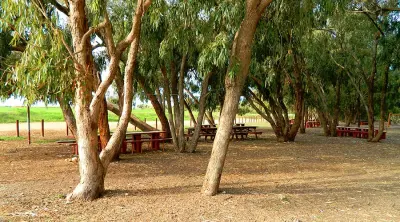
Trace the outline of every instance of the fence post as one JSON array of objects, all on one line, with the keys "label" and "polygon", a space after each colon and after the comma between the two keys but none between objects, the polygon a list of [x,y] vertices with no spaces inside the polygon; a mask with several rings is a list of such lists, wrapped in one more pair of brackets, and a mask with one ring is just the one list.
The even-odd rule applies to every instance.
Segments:
[{"label": "fence post", "polygon": [[31,144],[31,138],[30,123],[30,107],[28,104],[27,109],[27,116],[28,132],[28,144]]},{"label": "fence post", "polygon": [[42,119],[41,122],[42,133],[42,137],[44,137],[44,119]]},{"label": "fence post", "polygon": [[67,122],[66,124],[66,134],[68,137],[69,134],[69,130]]},{"label": "fence post", "polygon": [[20,135],[19,130],[19,120],[16,120],[16,129],[17,137],[21,136]]},{"label": "fence post", "polygon": [[144,122],[146,123],[146,118],[144,118]]},{"label": "fence post", "polygon": [[158,129],[158,119],[156,117],[156,129]]}]

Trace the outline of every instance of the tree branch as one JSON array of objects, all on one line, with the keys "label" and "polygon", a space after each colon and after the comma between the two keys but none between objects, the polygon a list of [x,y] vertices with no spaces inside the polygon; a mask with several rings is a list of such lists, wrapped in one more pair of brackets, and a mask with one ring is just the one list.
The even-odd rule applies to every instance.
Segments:
[{"label": "tree branch", "polygon": [[92,34],[98,30],[102,28],[106,27],[106,26],[109,21],[110,20],[105,19],[104,21],[99,24],[95,27],[93,28],[92,26],[83,36],[81,42],[82,49],[84,49],[86,45],[86,43],[88,40],[91,34]]},{"label": "tree branch", "polygon": [[262,13],[262,11],[263,13],[266,7],[267,7],[271,4],[273,0],[261,0],[261,1],[258,7],[258,11]]},{"label": "tree branch", "polygon": [[66,15],[69,16],[69,8],[60,4],[57,0],[50,0],[50,2],[53,6]]}]

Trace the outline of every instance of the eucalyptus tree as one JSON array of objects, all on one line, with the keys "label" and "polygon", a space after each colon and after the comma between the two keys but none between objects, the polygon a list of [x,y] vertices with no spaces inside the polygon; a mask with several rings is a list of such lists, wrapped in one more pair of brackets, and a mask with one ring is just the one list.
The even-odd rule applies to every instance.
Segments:
[{"label": "eucalyptus tree", "polygon": [[[307,61],[304,51],[305,50],[304,39],[318,22],[315,13],[316,8],[323,7],[317,2],[307,0],[303,1],[280,0],[275,2],[274,6],[268,9],[270,17],[260,22],[260,28],[256,34],[256,42],[253,53],[254,57],[252,62],[249,86],[245,93],[246,98],[250,105],[264,118],[270,123],[279,142],[294,141],[301,124],[304,124],[305,90],[305,77],[308,72]],[[295,114],[294,123],[290,124],[289,113],[292,109]]]},{"label": "eucalyptus tree", "polygon": [[[307,59],[306,68],[306,77],[307,87],[311,94],[310,98],[312,102],[312,106],[316,109],[322,126],[324,130],[324,134],[327,136],[336,136],[336,126],[338,126],[341,107],[342,89],[347,86],[345,82],[348,78],[331,60],[329,51],[327,46],[333,33],[328,30],[324,30],[323,28],[317,28],[311,32],[304,39],[304,55]],[[351,98],[349,101],[354,102]],[[351,90],[352,86],[348,89]]]},{"label": "eucalyptus tree", "polygon": [[245,8],[241,3],[231,6],[231,8],[242,6],[244,9],[242,16],[240,16],[242,19],[240,26],[236,26],[236,32],[230,53],[229,65],[227,71],[225,79],[225,97],[218,128],[214,142],[213,147],[202,190],[203,194],[208,195],[215,195],[218,191],[223,168],[229,143],[233,122],[238,109],[238,104],[244,84],[248,75],[251,58],[251,49],[255,32],[259,21],[264,13],[265,10],[272,1],[273,0],[247,0],[245,3]]},{"label": "eucalyptus tree", "polygon": [[10,86],[9,91],[7,96],[21,96],[25,98],[27,104],[32,104],[40,99],[46,103],[58,102],[63,112],[64,117],[72,133],[76,136],[76,130],[75,119],[69,102],[75,90],[69,86],[74,83],[71,78],[72,64],[71,60],[65,59],[69,57],[68,53],[57,40],[62,35],[64,42],[70,42],[68,36],[64,36],[63,32],[54,32],[50,31],[52,27],[56,27],[60,30],[64,30],[64,26],[60,20],[57,12],[51,4],[41,4],[42,12],[37,12],[39,2],[27,3],[29,7],[24,5],[25,10],[18,11],[19,5],[23,5],[25,1],[3,1],[1,6],[5,9],[1,11],[3,18],[0,23],[2,30],[12,33],[12,39],[5,44],[10,46],[12,52],[7,59],[7,66],[2,76],[6,86]]},{"label": "eucalyptus tree", "polygon": [[[55,25],[59,20],[49,17],[45,6],[49,3],[38,0],[30,1],[15,1],[11,0],[2,5],[6,6],[4,16],[6,21],[13,21],[17,18],[16,28],[19,32],[26,31],[29,23],[29,32],[38,35],[29,42],[25,53],[29,52],[36,59],[28,59],[32,63],[51,63],[52,56],[58,58],[56,54],[65,49],[68,53],[69,59],[64,58],[64,62],[73,62],[73,72],[65,72],[65,82],[72,83],[72,87],[75,88],[74,99],[77,129],[77,140],[80,160],[79,162],[80,182],[71,194],[66,197],[70,200],[76,199],[91,200],[100,196],[104,190],[104,179],[110,162],[115,152],[119,148],[126,131],[132,104],[132,77],[136,62],[140,37],[141,19],[152,1],[139,0],[136,5],[136,12],[132,14],[132,25],[130,31],[123,40],[116,43],[113,38],[112,26],[107,9],[107,2],[101,1],[92,1],[87,4],[84,0],[70,1],[60,4],[56,7],[65,12],[69,17],[68,33],[64,32]],[[124,78],[124,100],[121,118],[117,128],[107,145],[99,155],[97,151],[98,141],[97,136],[100,107],[107,89],[114,79],[122,54],[129,47]],[[96,81],[98,73],[96,72],[92,52],[91,36],[99,29],[104,30],[109,49],[110,60],[108,73],[105,78],[100,84]],[[53,50],[49,51],[39,50],[41,46],[51,45]],[[42,38],[41,36],[48,33],[52,34],[53,38]],[[40,23],[40,19],[31,19],[45,17],[45,22]],[[67,36],[72,40],[72,45],[68,45]],[[45,69],[41,74],[51,76]],[[89,17],[90,13],[97,14],[97,17]],[[97,24],[89,28],[89,23]],[[32,22],[39,24],[33,27]],[[44,69],[48,66],[37,66]],[[25,82],[31,84],[30,79]],[[18,73],[18,64],[15,69]],[[42,77],[38,74],[38,80]]]},{"label": "eucalyptus tree", "polygon": [[[332,26],[338,29],[337,31],[338,37],[334,39],[337,43],[337,47],[332,56],[332,60],[351,78],[355,88],[358,90],[361,102],[365,108],[368,116],[369,136],[369,141],[378,141],[384,129],[385,105],[388,74],[393,63],[394,49],[397,48],[398,41],[391,40],[399,34],[398,23],[399,2],[395,1],[363,2],[351,1],[345,13],[340,16],[336,16],[336,20],[332,20]],[[379,133],[374,138],[374,120],[375,110],[374,106],[375,102],[374,95],[376,91],[376,79],[379,74],[382,76],[381,105],[380,111],[381,115]],[[360,76],[367,89],[367,99],[363,94],[359,86],[357,86],[354,75],[354,71]],[[340,60],[342,57],[347,57],[345,61]],[[391,41],[391,45],[386,43]]]}]

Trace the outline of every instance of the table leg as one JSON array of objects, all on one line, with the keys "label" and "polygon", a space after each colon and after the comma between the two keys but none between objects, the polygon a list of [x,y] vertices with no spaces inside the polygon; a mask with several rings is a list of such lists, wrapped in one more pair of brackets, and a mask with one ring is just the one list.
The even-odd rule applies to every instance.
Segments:
[{"label": "table leg", "polygon": [[127,144],[126,139],[125,137],[121,145],[121,153],[125,154],[126,152],[127,154]]},{"label": "table leg", "polygon": [[134,147],[132,147],[136,150],[134,151],[141,152],[142,152],[142,148],[141,135],[139,134],[135,135],[132,136],[134,141],[136,142],[133,143]]},{"label": "table leg", "polygon": [[150,135],[153,135],[151,136],[153,141],[152,140],[151,148],[152,146],[152,150],[159,150],[160,144],[159,146],[160,142],[158,139],[160,138],[160,134],[156,133]]}]

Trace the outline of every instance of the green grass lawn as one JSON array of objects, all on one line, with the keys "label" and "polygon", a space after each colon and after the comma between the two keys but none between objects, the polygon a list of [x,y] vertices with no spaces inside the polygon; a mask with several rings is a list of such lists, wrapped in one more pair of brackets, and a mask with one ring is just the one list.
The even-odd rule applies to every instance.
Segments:
[{"label": "green grass lawn", "polygon": [[[63,122],[64,120],[61,109],[58,107],[31,107],[30,112],[31,110],[31,122],[40,122],[43,118],[45,122]],[[26,107],[0,107],[0,123],[15,123],[16,120],[19,120],[21,122],[27,122],[27,112]],[[155,113],[154,109],[150,108],[143,108],[139,109],[133,109],[132,113],[142,120],[146,119],[148,121],[154,121],[157,117],[156,113]],[[117,116],[109,111],[109,121],[115,122],[118,121],[118,116]],[[189,119],[188,113],[186,112],[185,119]]]},{"label": "green grass lawn", "polygon": [[0,136],[0,141],[9,141],[22,140],[26,138],[23,137],[9,136]]},{"label": "green grass lawn", "polygon": [[[40,122],[43,118],[45,122],[63,122],[64,120],[61,109],[58,107],[31,107],[31,122]],[[16,119],[22,122],[27,122],[27,111],[26,107],[0,107],[0,123],[15,123]],[[132,110],[132,113],[142,120],[146,119],[148,121],[155,121],[157,116],[153,108],[137,108]],[[114,122],[118,122],[118,116],[110,112],[109,113],[109,121]],[[186,110],[185,113],[185,120],[190,120],[189,114]],[[250,117],[256,116],[258,115],[253,113],[249,113],[245,116]],[[213,117],[217,117],[220,113],[215,112]],[[197,112],[194,112],[195,117],[197,118]]]},{"label": "green grass lawn", "polygon": [[[63,122],[64,120],[61,109],[58,107],[31,107],[30,112],[31,110],[31,122],[40,122],[43,118],[45,122]],[[0,107],[0,123],[14,123],[17,119],[21,122],[27,122],[27,112],[26,107]],[[154,121],[157,117],[154,110],[150,108],[146,108],[144,109],[133,109],[132,113],[136,115],[139,119],[144,120],[145,117],[149,121],[153,120]],[[118,121],[118,117],[113,113],[109,112],[109,121]]]}]

